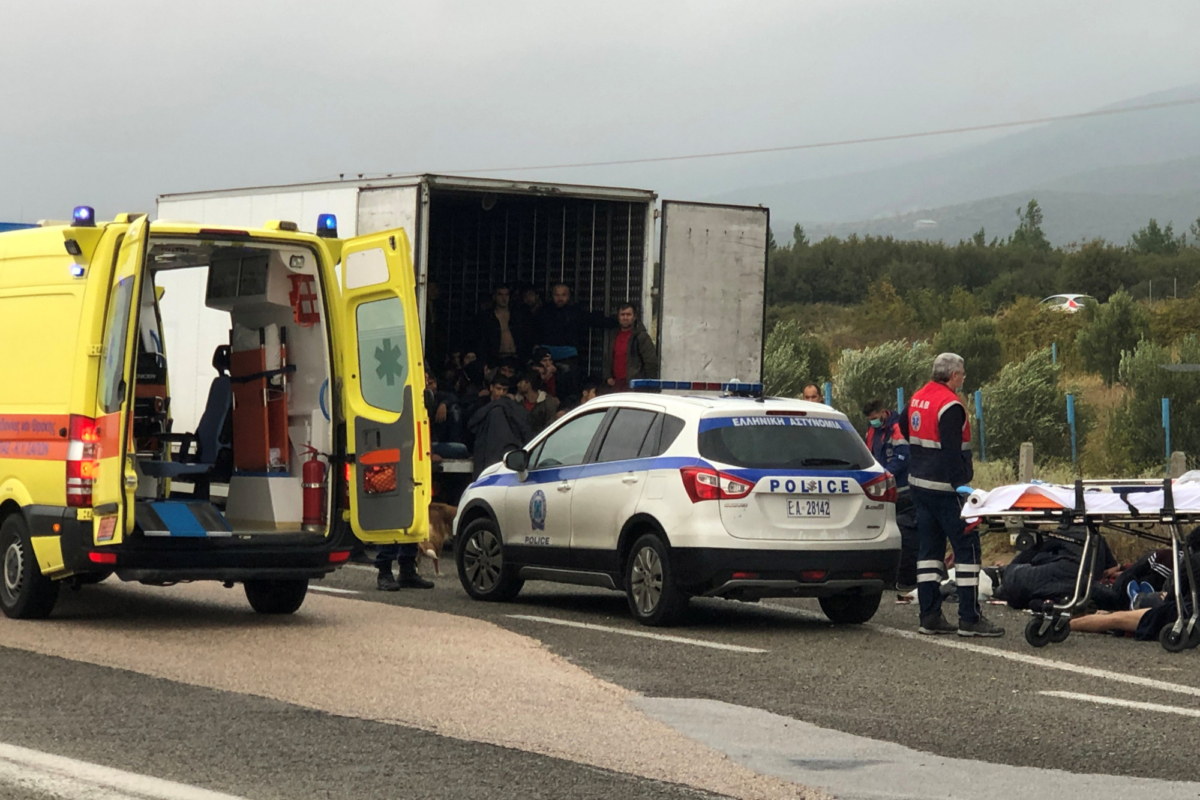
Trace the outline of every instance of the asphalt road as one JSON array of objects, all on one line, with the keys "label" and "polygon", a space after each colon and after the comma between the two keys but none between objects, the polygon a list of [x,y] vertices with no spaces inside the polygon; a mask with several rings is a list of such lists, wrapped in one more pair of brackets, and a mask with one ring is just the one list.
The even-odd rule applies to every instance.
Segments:
[{"label": "asphalt road", "polygon": [[[530,582],[512,604],[488,604],[471,601],[459,586],[448,556],[434,590],[376,591],[369,567],[345,568],[322,583],[356,593],[364,601],[394,603],[476,617],[542,641],[555,652],[600,677],[649,696],[714,700],[782,715],[825,728],[894,743],[931,754],[1002,764],[1181,781],[1200,781],[1200,764],[1191,747],[1200,714],[1200,651],[1169,655],[1156,644],[1103,635],[1073,634],[1066,642],[1035,651],[1022,638],[1027,615],[992,604],[984,612],[1008,630],[1003,640],[916,636],[917,608],[886,602],[870,625],[838,627],[825,622],[815,601],[765,601],[757,605],[719,600],[694,600],[685,624],[664,633],[714,643],[768,651],[764,653],[730,651],[517,618],[536,617],[644,633],[652,631],[631,621],[622,595],[610,591]],[[1102,701],[1154,704],[1169,711],[1106,705]]]},{"label": "asphalt road", "polygon": [[[203,605],[208,595],[186,591],[155,601],[111,583],[66,595],[59,623],[24,623],[0,638],[0,798],[228,798],[709,797],[703,790],[534,752],[536,746],[505,747],[406,725],[398,718],[284,703],[245,681],[244,691],[221,691],[194,680],[151,677],[191,629],[197,642],[226,630],[247,643],[266,635],[324,637],[355,620],[401,606],[480,620],[532,639],[587,673],[633,692],[639,711],[761,775],[824,789],[844,799],[1045,796],[1071,800],[1110,794],[1200,798],[1200,768],[1191,750],[1200,711],[1200,653],[1167,654],[1157,645],[1105,636],[1074,635],[1064,644],[1034,651],[1022,639],[1025,615],[990,605],[987,614],[1010,630],[1003,640],[918,637],[915,607],[886,604],[868,626],[838,627],[825,622],[815,601],[773,601],[751,604],[714,600],[694,600],[686,624],[669,630],[646,629],[630,620],[622,595],[601,590],[530,582],[511,604],[479,604],[464,595],[447,557],[433,590],[376,591],[371,568],[351,566],[314,585],[313,595],[346,600],[333,606],[316,601],[288,624],[275,625],[246,612],[234,592],[221,594],[223,606]],[[122,669],[35,653],[39,624],[61,653],[63,634],[120,633]],[[406,631],[405,650],[436,649],[449,641],[436,632],[453,618],[435,616]],[[447,709],[468,692],[477,668],[466,663],[443,674]],[[262,669],[305,669],[294,647],[272,654]],[[346,684],[363,683],[362,662],[347,662]],[[88,785],[90,764],[109,771]],[[333,611],[344,621],[329,629]]]}]

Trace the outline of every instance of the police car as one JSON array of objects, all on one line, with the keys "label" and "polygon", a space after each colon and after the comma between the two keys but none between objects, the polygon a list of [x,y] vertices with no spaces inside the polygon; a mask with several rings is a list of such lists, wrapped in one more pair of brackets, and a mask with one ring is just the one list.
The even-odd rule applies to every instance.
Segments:
[{"label": "police car", "polygon": [[[885,587],[895,582],[901,539],[895,520],[896,481],[875,461],[845,416],[824,404],[754,396],[757,385],[697,384],[700,388],[733,390],[734,396],[631,393],[607,395],[582,405],[482,474],[464,493],[455,522],[457,568],[463,588],[477,601],[513,600],[527,580],[542,580],[623,590],[634,618],[649,626],[677,622],[691,597],[721,597],[749,601],[767,597],[817,597],[825,614],[836,623],[864,623],[874,615]],[[690,384],[635,380],[634,389],[688,389]]]}]

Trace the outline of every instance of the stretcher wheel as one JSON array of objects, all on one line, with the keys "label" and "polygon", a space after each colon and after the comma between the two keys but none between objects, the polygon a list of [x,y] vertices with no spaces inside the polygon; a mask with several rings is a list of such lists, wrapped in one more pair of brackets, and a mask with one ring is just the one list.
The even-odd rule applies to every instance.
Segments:
[{"label": "stretcher wheel", "polygon": [[1070,617],[1066,614],[1055,619],[1051,632],[1050,639],[1052,643],[1060,643],[1064,642],[1069,638],[1070,632]]},{"label": "stretcher wheel", "polygon": [[1188,646],[1189,638],[1184,631],[1176,632],[1173,624],[1163,628],[1160,633],[1159,638],[1160,643],[1166,652],[1177,653],[1184,651]]},{"label": "stretcher wheel", "polygon": [[1026,640],[1032,647],[1039,648],[1046,646],[1051,640],[1054,629],[1052,625],[1044,625],[1045,619],[1042,615],[1035,615],[1027,624],[1024,631]]},{"label": "stretcher wheel", "polygon": [[1189,650],[1200,646],[1200,621],[1197,622],[1192,628],[1190,632],[1186,634],[1186,645]]}]

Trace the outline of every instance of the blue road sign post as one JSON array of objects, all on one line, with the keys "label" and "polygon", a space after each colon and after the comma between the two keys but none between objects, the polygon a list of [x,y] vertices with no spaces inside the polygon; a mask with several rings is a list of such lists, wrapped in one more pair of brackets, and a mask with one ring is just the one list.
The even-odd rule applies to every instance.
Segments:
[{"label": "blue road sign post", "polygon": [[986,441],[984,427],[984,422],[982,398],[982,394],[981,390],[975,390],[974,397],[976,415],[978,423],[981,451],[981,461],[986,462]]},{"label": "blue road sign post", "polygon": [[1052,342],[1051,352],[1052,356],[1052,364],[1057,365],[1057,346],[1056,342]]},{"label": "blue road sign post", "polygon": [[825,404],[832,407],[832,386],[831,382],[826,381],[824,385],[824,396]]},{"label": "blue road sign post", "polygon": [[1067,408],[1067,419],[1070,431],[1071,450],[1073,467],[1077,467],[1077,435],[1075,405],[1075,399],[1073,394],[1068,393],[1066,396]]},{"label": "blue road sign post", "polygon": [[1165,445],[1165,453],[1166,475],[1170,478],[1170,457],[1171,451],[1170,428],[1170,399],[1165,397],[1162,400],[1162,424],[1164,429]]},{"label": "blue road sign post", "polygon": [[896,391],[896,410],[898,414],[903,414],[905,409],[905,395],[903,387],[898,387]]}]

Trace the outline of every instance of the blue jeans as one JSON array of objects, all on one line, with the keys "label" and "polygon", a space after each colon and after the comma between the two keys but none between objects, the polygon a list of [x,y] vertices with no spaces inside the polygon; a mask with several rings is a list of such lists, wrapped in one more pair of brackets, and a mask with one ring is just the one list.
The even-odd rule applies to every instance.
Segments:
[{"label": "blue jeans", "polygon": [[375,558],[375,566],[382,572],[391,572],[391,562],[397,561],[403,570],[406,562],[415,567],[415,563],[418,552],[418,545],[414,543],[407,543],[403,544],[387,544],[379,547]]},{"label": "blue jeans", "polygon": [[945,550],[948,539],[954,552],[960,623],[973,623],[979,619],[978,588],[981,554],[978,531],[967,533],[965,522],[960,516],[961,504],[956,494],[927,491],[912,486],[911,491],[915,507],[919,537],[917,560],[917,584],[921,619],[940,613],[942,604],[940,585],[940,570],[944,567]]},{"label": "blue jeans", "polygon": [[458,442],[444,442],[434,441],[431,446],[431,452],[437,455],[444,459],[463,459],[468,458],[470,454],[466,445]]}]

